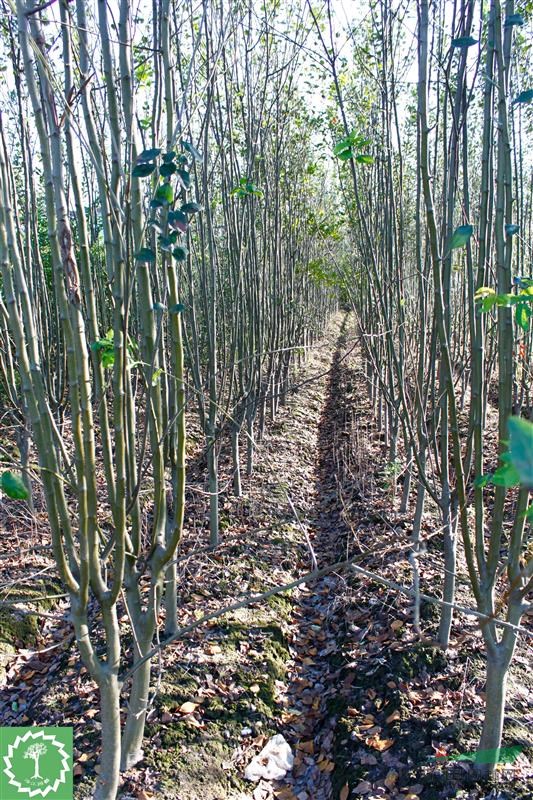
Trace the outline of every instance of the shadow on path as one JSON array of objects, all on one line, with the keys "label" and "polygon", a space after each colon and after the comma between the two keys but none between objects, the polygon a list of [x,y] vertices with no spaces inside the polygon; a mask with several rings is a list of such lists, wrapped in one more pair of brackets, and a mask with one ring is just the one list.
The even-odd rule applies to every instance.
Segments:
[{"label": "shadow on path", "polygon": [[[339,671],[342,665],[337,643],[343,639],[344,619],[341,598],[344,592],[343,577],[333,574],[325,577],[300,593],[298,605],[294,609],[297,626],[292,642],[293,666],[288,693],[290,719],[284,733],[296,752],[293,774],[286,779],[288,800],[328,800],[332,797],[331,774],[335,766],[331,751],[336,720],[334,710]],[[308,520],[311,538],[319,567],[333,563],[345,553],[350,532],[343,519],[339,491],[350,463],[350,451],[353,446],[352,433],[352,413],[354,382],[353,353],[346,356],[347,336],[346,317],[341,328],[326,385],[326,397],[321,416],[318,436],[314,511]]]}]

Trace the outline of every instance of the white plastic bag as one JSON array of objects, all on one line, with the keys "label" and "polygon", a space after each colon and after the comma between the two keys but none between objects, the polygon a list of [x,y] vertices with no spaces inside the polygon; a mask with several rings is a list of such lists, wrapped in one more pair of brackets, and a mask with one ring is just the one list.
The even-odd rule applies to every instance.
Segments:
[{"label": "white plastic bag", "polygon": [[257,756],[255,756],[245,769],[244,776],[247,780],[256,782],[261,779],[272,780],[281,780],[292,769],[294,762],[294,757],[290,747],[283,735],[277,734],[269,740],[269,741]]}]

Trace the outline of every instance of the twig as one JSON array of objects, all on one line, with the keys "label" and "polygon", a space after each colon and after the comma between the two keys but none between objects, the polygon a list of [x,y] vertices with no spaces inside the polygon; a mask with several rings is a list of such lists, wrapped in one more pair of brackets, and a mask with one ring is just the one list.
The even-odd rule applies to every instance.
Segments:
[{"label": "twig", "polygon": [[297,522],[305,538],[311,557],[311,564],[314,571],[318,570],[318,564],[315,552],[312,545],[309,535],[305,527],[301,522],[295,507],[289,494],[286,491],[286,496],[289,504],[292,510]]},{"label": "twig", "polygon": [[[351,558],[308,573],[292,582],[275,587],[262,593],[247,596],[240,601],[205,615],[193,623],[181,628],[174,634],[152,649],[132,667],[126,671],[120,683],[122,691],[126,682],[142,664],[149,660],[163,648],[183,637],[187,634],[209,622],[241,608],[261,602],[271,597],[291,590],[305,583],[312,583],[328,574],[344,571],[348,568],[374,582],[384,585],[410,597],[415,596],[413,589],[400,585],[369,571],[355,565],[355,561],[363,557],[359,554]],[[533,633],[522,626],[518,626],[504,620],[497,619],[474,609],[447,602],[435,597],[420,593],[420,597],[426,601],[437,606],[450,607],[468,616],[472,616],[484,622],[491,622],[497,626],[510,629],[529,638],[533,638]]]}]

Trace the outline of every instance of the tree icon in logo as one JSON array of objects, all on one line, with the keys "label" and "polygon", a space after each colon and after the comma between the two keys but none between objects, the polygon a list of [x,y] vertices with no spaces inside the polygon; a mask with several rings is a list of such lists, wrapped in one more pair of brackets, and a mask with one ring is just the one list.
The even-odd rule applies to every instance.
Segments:
[{"label": "tree icon in logo", "polygon": [[0,762],[3,768],[0,773],[0,797],[4,800],[17,800],[21,798],[47,798],[47,800],[72,800],[72,728],[62,728],[58,727],[42,728],[32,727],[30,728],[0,728],[1,755]]},{"label": "tree icon in logo", "polygon": [[42,779],[42,778],[39,772],[39,761],[40,757],[46,753],[48,749],[44,743],[40,742],[36,742],[28,747],[25,752],[24,758],[30,758],[34,760],[34,772],[33,779]]}]

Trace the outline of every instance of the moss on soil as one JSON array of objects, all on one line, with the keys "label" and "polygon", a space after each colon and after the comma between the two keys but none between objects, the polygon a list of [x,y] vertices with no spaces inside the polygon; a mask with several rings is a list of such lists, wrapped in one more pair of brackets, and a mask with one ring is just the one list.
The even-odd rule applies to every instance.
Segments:
[{"label": "moss on soil", "polygon": [[240,610],[213,631],[213,642],[219,643],[222,651],[216,658],[217,681],[229,688],[227,695],[218,691],[214,696],[206,698],[198,694],[206,672],[215,672],[215,666],[194,666],[167,672],[156,700],[156,706],[160,712],[176,710],[184,702],[195,699],[201,702],[201,728],[195,727],[185,717],[164,725],[156,720],[147,725],[147,741],[156,738],[157,746],[147,747],[144,763],[158,774],[160,785],[157,796],[164,800],[178,797],[182,800],[214,800],[231,796],[235,791],[249,789],[235,774],[235,770],[224,770],[223,763],[231,760],[235,747],[243,742],[242,730],[249,727],[254,735],[274,733],[273,721],[279,712],[276,696],[276,682],[284,678],[286,662],[289,656],[286,639],[279,622],[290,614],[291,601],[283,599],[267,608]]},{"label": "moss on soil", "polygon": [[[36,644],[40,629],[37,616],[30,615],[23,613],[16,607],[17,603],[24,602],[24,609],[31,610],[47,611],[53,606],[54,600],[47,599],[46,595],[53,595],[61,593],[61,584],[53,578],[48,578],[30,586],[14,587],[2,600],[8,604],[0,607],[0,681],[4,677],[6,665],[19,647],[30,647]],[[34,603],[28,602],[36,598]]]}]

